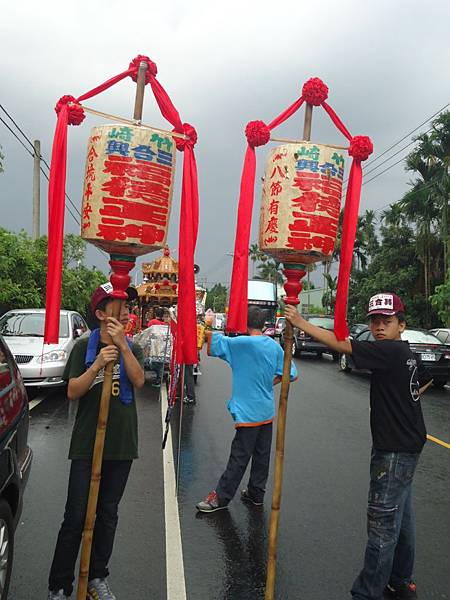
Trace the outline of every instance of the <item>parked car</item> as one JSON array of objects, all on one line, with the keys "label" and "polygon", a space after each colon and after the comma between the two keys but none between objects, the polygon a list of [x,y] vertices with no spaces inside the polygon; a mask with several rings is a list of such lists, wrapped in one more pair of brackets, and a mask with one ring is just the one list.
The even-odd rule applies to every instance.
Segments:
[{"label": "parked car", "polygon": [[75,311],[60,310],[59,339],[57,344],[43,346],[45,314],[45,309],[16,309],[5,313],[0,319],[0,330],[19,367],[25,386],[44,387],[59,386],[64,384],[62,377],[65,366],[76,340],[88,331],[88,326],[82,316]]},{"label": "parked car", "polygon": [[[402,335],[402,339],[409,342],[412,352],[420,357],[423,364],[430,372],[433,377],[433,385],[439,388],[443,388],[450,379],[450,347],[441,343],[439,339],[427,331],[419,329],[406,329]],[[341,371],[350,372],[356,368],[351,355],[341,354],[339,358],[339,366]],[[371,331],[368,329],[358,334],[354,339],[358,341],[374,341]]]},{"label": "parked car", "polygon": [[275,324],[273,323],[267,322],[264,324],[263,335],[274,338],[276,333],[275,330]]},{"label": "parked car", "polygon": [[28,480],[32,459],[32,452],[28,444],[28,435],[29,419],[27,394],[18,368],[4,340],[0,337],[0,600],[6,600],[8,593],[13,561],[15,529],[20,519],[23,502],[23,494]]},{"label": "parked car", "polygon": [[[292,351],[294,356],[299,354],[302,352],[313,352],[320,358],[324,352],[333,356],[333,360],[337,360],[339,355],[331,350],[322,343],[317,341],[306,333],[294,327],[293,338],[293,346]],[[312,324],[327,330],[334,330],[334,317],[329,315],[305,314],[307,315],[301,315]],[[284,329],[279,343],[284,347]]]},{"label": "parked car", "polygon": [[352,325],[349,330],[349,336],[352,338],[356,337],[356,335],[370,328],[368,326],[366,323],[358,323]]},{"label": "parked car", "polygon": [[434,335],[444,344],[450,345],[450,328],[437,328],[439,329],[434,329],[430,330],[430,333]]},{"label": "parked car", "polygon": [[285,325],[286,318],[283,315],[282,317],[278,317],[276,320],[275,327],[275,337],[281,337],[283,329],[284,329]]}]

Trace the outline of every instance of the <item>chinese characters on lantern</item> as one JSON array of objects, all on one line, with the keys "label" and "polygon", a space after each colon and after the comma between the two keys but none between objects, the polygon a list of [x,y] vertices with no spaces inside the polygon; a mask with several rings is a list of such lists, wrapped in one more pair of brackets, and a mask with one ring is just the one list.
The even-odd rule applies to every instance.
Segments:
[{"label": "chinese characters on lantern", "polygon": [[134,244],[146,247],[148,252],[164,246],[166,241],[171,205],[176,149],[174,142],[170,137],[150,129],[133,126],[109,126],[95,127],[89,140],[84,184],[82,218],[82,237],[89,240],[109,252],[120,252],[120,246]]},{"label": "chinese characters on lantern", "polygon": [[333,250],[338,227],[344,168],[344,160],[342,155],[332,147],[304,142],[300,144],[289,144],[273,149],[269,156],[264,180],[260,219],[260,249],[283,259],[288,254],[297,254],[329,257]]}]

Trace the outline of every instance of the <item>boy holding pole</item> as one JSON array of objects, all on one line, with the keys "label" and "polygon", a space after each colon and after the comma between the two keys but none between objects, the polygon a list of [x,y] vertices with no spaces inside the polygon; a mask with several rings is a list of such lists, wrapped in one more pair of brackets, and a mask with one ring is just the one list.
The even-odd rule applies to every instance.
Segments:
[{"label": "boy holding pole", "polygon": [[407,343],[401,340],[401,334],[405,329],[405,309],[399,297],[392,293],[380,293],[370,298],[368,314],[369,326],[375,341],[338,341],[333,332],[312,325],[298,314],[294,307],[286,306],[285,315],[293,325],[337,352],[351,354],[357,368],[372,371],[370,395],[371,414],[370,418],[373,446],[371,458],[367,521],[368,538],[363,569],[355,581],[351,591],[354,600],[380,600],[384,594],[396,600],[412,600],[417,598],[416,586],[412,579],[415,547],[415,519],[412,502],[412,486],[414,474],[426,437],[426,432],[419,396],[432,382],[430,375],[423,369]]},{"label": "boy holding pole", "polygon": [[[67,397],[71,400],[80,400],[71,439],[69,455],[71,465],[64,519],[59,533],[49,577],[49,587],[48,600],[62,600],[70,597],[73,590],[74,571],[83,531],[91,476],[91,464],[105,367],[109,363],[114,362],[110,409],[107,427],[89,573],[88,598],[92,600],[116,600],[107,583],[108,564],[112,551],[118,519],[118,506],[126,486],[133,459],[137,458],[137,417],[133,388],[141,388],[144,384],[143,355],[139,346],[127,341],[124,330],[128,320],[128,310],[126,302],[122,302],[119,320],[110,317],[113,300],[111,283],[107,283],[97,288],[92,297],[90,308],[100,325],[99,329],[94,329],[89,336],[80,338],[72,351],[63,377],[68,383]],[[129,287],[127,291],[130,301],[135,291]]]},{"label": "boy holding pole", "polygon": [[[251,458],[252,463],[248,487],[241,492],[241,499],[246,502],[258,506],[262,505],[268,476],[272,438],[272,424],[275,414],[273,386],[282,380],[284,352],[274,340],[262,334],[265,321],[265,312],[257,307],[248,307],[248,336],[228,337],[220,334],[208,332],[208,354],[223,359],[231,366],[233,374],[233,385],[232,396],[228,403],[228,408],[235,423],[236,432],[231,448],[228,464],[215,489],[204,500],[195,505],[199,511],[211,513],[221,509],[225,509],[234,496]],[[297,380],[297,371],[294,363],[291,365],[291,381]]]}]

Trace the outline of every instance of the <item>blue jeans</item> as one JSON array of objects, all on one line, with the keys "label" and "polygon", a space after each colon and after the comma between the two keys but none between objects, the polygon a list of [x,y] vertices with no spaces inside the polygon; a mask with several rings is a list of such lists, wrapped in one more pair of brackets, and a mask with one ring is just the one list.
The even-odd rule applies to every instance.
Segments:
[{"label": "blue jeans", "polygon": [[382,600],[384,587],[389,583],[395,587],[412,579],[415,549],[415,519],[412,501],[412,486],[413,478],[420,454],[415,454],[372,450],[370,473],[370,484],[368,501],[367,522],[368,540],[366,548],[364,566],[354,583],[351,592],[354,600]]}]

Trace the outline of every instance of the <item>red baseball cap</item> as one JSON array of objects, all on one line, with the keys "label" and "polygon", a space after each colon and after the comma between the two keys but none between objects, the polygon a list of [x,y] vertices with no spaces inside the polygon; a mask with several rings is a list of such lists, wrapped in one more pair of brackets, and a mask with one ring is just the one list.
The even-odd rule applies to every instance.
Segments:
[{"label": "red baseball cap", "polygon": [[405,309],[401,299],[395,294],[388,292],[376,294],[369,299],[369,306],[367,316],[378,315],[394,316],[399,313],[404,313]]},{"label": "red baseball cap", "polygon": [[[105,282],[107,283],[101,285],[96,289],[91,298],[90,307],[92,313],[94,313],[99,303],[106,298],[111,297],[112,299],[113,285],[109,282]],[[137,299],[138,295],[136,288],[129,287],[125,290],[128,296],[128,300],[131,301]]]}]

